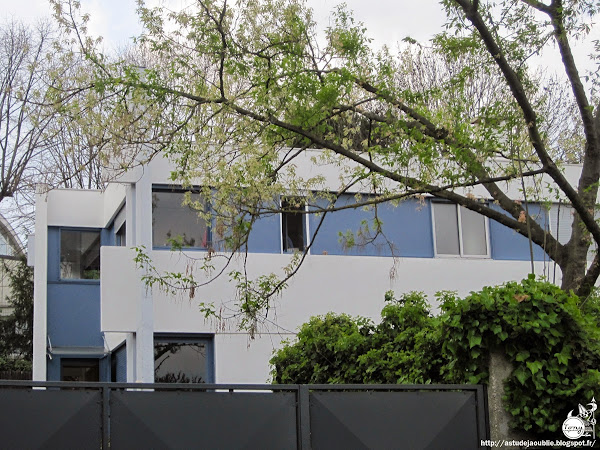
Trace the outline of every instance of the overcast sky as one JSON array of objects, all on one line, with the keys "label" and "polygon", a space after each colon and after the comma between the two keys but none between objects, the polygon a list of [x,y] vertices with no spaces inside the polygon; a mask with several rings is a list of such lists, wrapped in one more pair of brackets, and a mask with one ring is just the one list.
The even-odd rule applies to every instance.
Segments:
[{"label": "overcast sky", "polygon": [[[377,47],[386,44],[393,49],[406,35],[425,43],[435,34],[442,31],[445,20],[445,16],[436,0],[346,0],[349,9],[353,10],[357,19],[363,22]],[[91,15],[89,29],[92,35],[102,36],[107,50],[122,46],[142,30],[137,18],[135,0],[81,0],[83,11]],[[29,22],[52,14],[47,0],[0,0],[0,20],[12,17]],[[308,4],[314,8],[320,31],[327,26],[330,13],[342,0],[307,0]],[[588,57],[592,49],[592,39],[588,38],[585,45],[576,42],[575,55],[583,76],[585,71],[596,71],[600,68]],[[540,64],[556,72],[563,73],[559,56],[555,49],[546,50],[542,57],[533,60],[534,64]],[[189,4],[195,0],[146,0],[148,4],[154,5],[166,3],[176,8]],[[589,37],[600,36],[600,26],[596,26]]]},{"label": "overcast sky", "polygon": [[[435,33],[441,31],[445,18],[436,0],[375,0],[371,1],[359,0],[346,0],[345,2],[351,10],[355,11],[355,17],[365,23],[370,35],[378,45],[385,43],[392,46],[407,36],[426,41]],[[116,46],[125,42],[129,38],[139,33],[141,29],[135,11],[135,0],[81,0],[82,9],[91,14],[90,31],[94,34],[103,36],[108,46]],[[52,14],[47,0],[0,0],[0,18],[15,17],[29,22]],[[329,13],[342,1],[338,0],[308,0],[308,4],[315,9],[315,17],[321,27],[327,26]],[[169,4],[179,5],[188,4],[190,0],[169,0]],[[157,4],[166,0],[152,0],[148,3]]]}]

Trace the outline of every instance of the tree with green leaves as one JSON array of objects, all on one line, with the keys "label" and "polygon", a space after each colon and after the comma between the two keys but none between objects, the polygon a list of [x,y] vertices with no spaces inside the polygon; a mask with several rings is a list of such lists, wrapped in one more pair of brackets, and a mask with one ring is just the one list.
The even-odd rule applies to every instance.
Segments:
[{"label": "tree with green leaves", "polygon": [[[562,270],[562,288],[586,297],[600,276],[600,253],[588,264],[585,256],[600,243],[600,227],[595,220],[600,164],[600,105],[598,73],[582,74],[573,57],[573,41],[592,41],[590,24],[598,15],[598,2],[574,0],[442,0],[449,26],[434,37],[429,49],[409,41],[403,51],[374,50],[363,25],[342,7],[333,14],[333,23],[320,34],[310,12],[301,0],[248,0],[234,4],[219,0],[200,0],[182,11],[147,7],[142,0],[138,10],[145,31],[136,39],[149,64],[144,69],[106,57],[85,33],[75,0],[53,0],[57,18],[94,65],[92,89],[113,99],[112,126],[126,127],[134,111],[160,111],[160,130],[149,142],[160,140],[160,149],[176,166],[172,180],[187,187],[201,181],[225,237],[225,249],[234,252],[243,248],[256,217],[282,210],[274,199],[281,195],[305,197],[311,212],[323,217],[336,210],[335,199],[359,185],[368,187],[372,195],[357,198],[356,208],[423,195],[450,201],[507,226],[541,247]],[[269,298],[278,293],[302,262],[309,247],[284,268],[285,278],[242,279],[244,305],[253,313],[269,307]],[[569,242],[563,243],[529,212],[529,203],[560,200],[574,208]],[[332,191],[321,175],[300,175],[295,164],[306,148],[323,149],[313,164],[336,164],[339,168],[339,186]],[[537,69],[530,58],[554,46],[561,54],[562,74],[554,78]],[[565,162],[580,162],[581,172],[577,183],[570,182],[562,168]],[[517,183],[522,192],[515,199],[504,182]],[[377,234],[386,226],[376,219],[369,225]],[[540,185],[553,196],[540,197]],[[599,58],[597,41],[593,58]]]},{"label": "tree with green leaves", "polygon": [[33,269],[27,266],[25,259],[21,259],[14,264],[3,263],[8,274],[9,280],[10,295],[7,299],[9,304],[12,308],[11,314],[0,319],[0,358],[7,360],[20,360],[31,361],[33,353]]}]

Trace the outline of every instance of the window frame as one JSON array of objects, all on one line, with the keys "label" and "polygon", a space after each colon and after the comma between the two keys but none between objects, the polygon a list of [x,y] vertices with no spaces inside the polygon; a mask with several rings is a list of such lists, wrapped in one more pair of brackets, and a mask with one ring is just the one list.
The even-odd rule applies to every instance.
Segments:
[{"label": "window frame", "polygon": [[[98,258],[100,259],[102,243],[102,228],[69,227],[58,227],[58,268],[57,266],[58,273],[56,278],[59,282],[66,283],[88,283],[92,284],[96,283],[100,283],[101,277],[101,271],[99,268],[99,278],[63,278],[61,269],[62,259],[62,236],[63,232],[98,232],[99,240],[100,241]],[[99,266],[101,269],[101,259]]]},{"label": "window frame", "polygon": [[[431,201],[431,218],[433,238],[434,257],[445,258],[461,258],[484,259],[491,259],[491,253],[489,229],[489,218],[480,214],[484,220],[484,233],[486,244],[486,253],[483,255],[465,254],[464,251],[462,221],[461,205],[452,202],[436,201]],[[459,254],[454,254],[438,253],[437,246],[437,242],[435,212],[435,204],[445,204],[454,206],[457,213],[458,241],[459,245]]]},{"label": "window frame", "polygon": [[[306,200],[306,196],[293,196],[279,195],[279,205],[280,209],[283,208],[283,201],[289,198],[295,198],[302,199],[304,205],[303,209],[304,213],[302,215],[303,235],[303,239],[304,247],[300,252],[310,254],[309,243],[310,232],[309,228],[308,211],[308,203]],[[289,251],[284,249],[284,237],[283,232],[284,218],[284,211],[281,211],[279,215],[279,225],[280,247],[280,254],[292,254],[295,252]]]},{"label": "window frame", "polygon": [[[64,368],[65,362],[71,363],[75,367],[86,367],[83,363],[94,363],[94,367],[97,367],[98,375],[97,380],[78,380],[74,381],[72,380],[67,382],[101,382],[102,378],[102,369],[101,358],[95,357],[60,357],[60,371],[59,375],[60,381],[64,381]],[[91,365],[88,367],[92,367]]]},{"label": "window frame", "polygon": [[[204,344],[206,349],[206,380],[203,382],[207,384],[215,383],[215,334],[197,333],[154,333],[153,338],[153,352],[157,342],[162,342],[178,344]],[[155,374],[156,367],[152,371]],[[155,365],[156,360],[154,360]]]},{"label": "window frame", "polygon": [[[151,189],[153,195],[156,192],[182,194],[189,192],[193,194],[203,195],[199,186],[193,186],[188,189],[183,188],[180,186],[172,186],[168,185],[154,184]],[[182,246],[181,251],[210,251],[212,247],[213,232],[212,231],[213,225],[211,217],[211,220],[206,221],[206,231],[207,235],[206,240],[207,244],[206,247],[200,246]],[[152,229],[152,250],[172,250],[172,246],[155,245],[154,240],[154,213],[152,210],[152,221],[151,225]],[[212,205],[210,199],[205,199],[206,210],[210,213],[212,212]]]}]

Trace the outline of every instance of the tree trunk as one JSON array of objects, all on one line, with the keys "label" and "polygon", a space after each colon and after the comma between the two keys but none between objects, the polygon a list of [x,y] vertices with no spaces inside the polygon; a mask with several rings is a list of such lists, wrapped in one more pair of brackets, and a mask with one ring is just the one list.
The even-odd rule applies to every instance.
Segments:
[{"label": "tree trunk", "polygon": [[586,286],[582,285],[587,269],[587,256],[590,243],[590,233],[581,222],[578,214],[575,213],[572,224],[572,237],[565,247],[561,263],[559,263],[562,273],[562,281],[561,288],[567,292],[571,290],[580,296],[586,296],[590,293],[591,286]]}]

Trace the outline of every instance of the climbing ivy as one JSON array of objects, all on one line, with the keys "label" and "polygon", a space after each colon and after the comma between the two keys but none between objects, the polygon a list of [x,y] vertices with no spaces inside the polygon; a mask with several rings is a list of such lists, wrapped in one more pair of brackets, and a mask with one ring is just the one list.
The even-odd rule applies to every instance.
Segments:
[{"label": "climbing ivy", "polygon": [[447,361],[444,367],[444,377],[447,382],[487,383],[489,354],[491,350],[502,351],[513,365],[512,373],[505,383],[505,403],[512,416],[512,427],[537,432],[554,432],[559,430],[566,412],[583,400],[588,401],[599,392],[600,382],[600,341],[594,308],[597,303],[592,300],[582,312],[578,298],[549,283],[537,281],[531,276],[520,283],[513,282],[497,287],[488,287],[462,300],[448,293],[443,296],[442,313],[440,317],[444,356]]},{"label": "climbing ivy", "polygon": [[295,343],[289,343],[276,353],[271,360],[273,383],[488,383],[490,351],[502,352],[513,365],[513,370],[505,385],[505,404],[512,417],[512,427],[541,434],[558,431],[567,411],[597,394],[600,383],[600,335],[597,328],[600,309],[596,299],[583,301],[551,284],[529,277],[520,283],[512,282],[496,287],[487,287],[462,299],[449,291],[436,294],[441,303],[441,312],[437,317],[430,314],[426,297],[421,293],[408,293],[396,300],[391,292],[387,294],[381,322],[376,326],[370,319],[331,314],[313,318],[301,327]]}]

